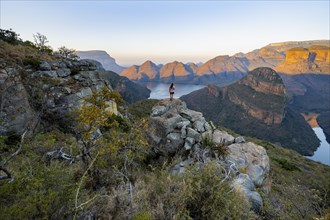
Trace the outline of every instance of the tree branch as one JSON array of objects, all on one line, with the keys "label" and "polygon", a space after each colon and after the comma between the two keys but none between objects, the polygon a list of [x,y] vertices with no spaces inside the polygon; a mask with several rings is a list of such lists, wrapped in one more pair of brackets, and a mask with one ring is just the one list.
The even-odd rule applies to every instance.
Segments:
[{"label": "tree branch", "polygon": [[21,139],[21,141],[17,150],[6,159],[0,166],[0,170],[4,172],[6,175],[4,176],[0,176],[0,180],[9,179],[11,180],[8,182],[12,182],[14,181],[14,177],[12,176],[11,172],[7,170],[5,166],[6,166],[8,162],[14,158],[14,157],[18,155],[18,154],[21,150],[23,146],[24,140],[25,134],[26,136],[27,131],[26,131],[22,134]]}]

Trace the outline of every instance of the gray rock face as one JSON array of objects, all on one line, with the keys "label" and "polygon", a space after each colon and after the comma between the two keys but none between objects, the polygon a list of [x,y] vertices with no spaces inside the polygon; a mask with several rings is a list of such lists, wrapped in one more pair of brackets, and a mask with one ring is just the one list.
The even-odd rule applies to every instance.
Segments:
[{"label": "gray rock face", "polygon": [[[40,109],[44,108],[42,114],[43,118],[49,119],[53,123],[58,123],[62,126],[70,126],[70,112],[76,108],[80,107],[84,98],[90,95],[94,92],[100,91],[104,87],[112,91],[110,84],[105,80],[100,79],[99,75],[100,71],[96,71],[95,65],[87,61],[56,61],[54,62],[42,62],[39,67],[39,70],[28,74],[26,79],[28,83],[23,84],[21,77],[21,72],[27,71],[19,66],[3,68],[0,68],[0,88],[1,94],[0,101],[2,108],[0,114],[0,135],[6,135],[10,133],[22,134],[26,128],[33,130],[34,124],[37,119],[37,115],[41,116]],[[111,109],[116,108],[116,105],[111,105]]]},{"label": "gray rock face", "polygon": [[256,187],[255,186],[249,176],[250,175],[244,174],[238,174],[240,175],[236,178],[235,179],[232,184],[234,189],[238,192],[242,194],[250,203],[253,211],[254,211],[257,213],[259,213],[260,212],[263,205],[263,202],[261,197],[259,193],[255,191],[254,191]]},{"label": "gray rock face", "polygon": [[66,77],[70,75],[71,73],[70,69],[66,68],[62,68],[64,69],[59,69],[56,71],[58,76],[61,77]]},{"label": "gray rock face", "polygon": [[206,122],[204,118],[201,113],[189,110],[184,102],[177,100],[169,101],[171,100],[163,100],[157,105],[153,107],[149,126],[150,130],[149,136],[152,143],[156,152],[165,155],[172,154],[178,152],[183,148],[186,150],[191,150],[194,144],[201,143],[202,139],[202,134],[205,130],[204,125]]},{"label": "gray rock face", "polygon": [[262,147],[253,143],[249,142],[250,143],[236,143],[228,146],[228,155],[226,159],[234,162],[240,170],[245,170],[246,174],[248,174],[251,179],[255,185],[259,187],[262,186],[269,172],[270,168],[269,163],[269,159],[265,149]]},{"label": "gray rock face", "polygon": [[50,71],[51,69],[51,65],[47,62],[42,62],[40,65],[40,70],[45,71]]},{"label": "gray rock face", "polygon": [[3,68],[1,71],[1,78],[3,79],[0,84],[0,101],[1,105],[0,118],[0,135],[6,135],[17,134],[21,135],[26,130],[36,122],[36,113],[33,109],[29,102],[29,96],[23,84],[19,73],[16,69],[12,68]]},{"label": "gray rock face", "polygon": [[237,143],[245,143],[245,141],[244,137],[240,136],[238,137],[236,137],[234,142]]},{"label": "gray rock face", "polygon": [[223,143],[227,145],[234,143],[234,139],[235,140],[233,136],[229,135],[227,132],[223,131],[215,130],[213,134],[213,141],[216,145],[217,144]]}]

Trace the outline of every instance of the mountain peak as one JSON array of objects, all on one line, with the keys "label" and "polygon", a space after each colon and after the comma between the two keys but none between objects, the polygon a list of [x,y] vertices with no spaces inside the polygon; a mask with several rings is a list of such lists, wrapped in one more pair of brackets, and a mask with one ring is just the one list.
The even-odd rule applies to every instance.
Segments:
[{"label": "mountain peak", "polygon": [[150,66],[158,66],[150,60],[148,60],[144,62],[141,66],[149,65]]},{"label": "mountain peak", "polygon": [[240,84],[248,86],[258,92],[269,94],[277,95],[281,96],[285,96],[285,88],[282,79],[273,69],[265,67],[255,68],[254,70],[249,72],[246,76],[239,80],[237,83]]}]

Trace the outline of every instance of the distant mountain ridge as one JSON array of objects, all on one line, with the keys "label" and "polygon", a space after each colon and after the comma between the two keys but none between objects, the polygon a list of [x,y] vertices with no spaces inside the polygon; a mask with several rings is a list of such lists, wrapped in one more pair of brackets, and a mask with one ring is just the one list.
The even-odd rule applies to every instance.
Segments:
[{"label": "distant mountain ridge", "polygon": [[122,70],[126,69],[125,68],[117,64],[114,58],[111,57],[106,51],[100,50],[91,50],[87,51],[77,51],[77,55],[81,58],[79,59],[88,59],[95,60],[101,63],[104,69],[112,71],[118,74],[120,74]]},{"label": "distant mountain ridge", "polygon": [[256,137],[270,141],[274,143],[279,143],[283,146],[295,150],[304,155],[312,155],[320,143],[314,132],[301,115],[292,108],[287,102],[286,90],[283,82],[281,78],[274,70],[265,67],[261,67],[250,72],[244,77],[235,83],[228,86],[221,87],[210,85],[207,87],[193,92],[180,98],[187,103],[187,106],[193,110],[202,112],[206,119],[211,120],[238,133],[249,136]]},{"label": "distant mountain ridge", "polygon": [[[148,82],[150,81],[165,82],[190,83],[195,84],[209,84],[209,83],[221,85],[229,84],[243,77],[247,72],[259,67],[268,67],[276,69],[278,72],[291,74],[308,73],[319,73],[330,74],[330,69],[329,58],[330,54],[329,50],[330,40],[315,40],[313,41],[296,41],[276,43],[271,43],[266,46],[247,53],[238,53],[232,56],[226,55],[218,56],[200,65],[197,65],[192,63],[186,64],[176,61],[158,66],[151,61],[146,61],[156,67],[151,69],[146,67],[146,62],[140,66],[135,65],[122,71],[122,75],[132,80]],[[297,48],[308,48],[310,56],[306,58],[305,54],[297,54],[297,59],[300,63],[292,62],[295,63],[291,65],[292,58],[293,54],[290,49]]]}]

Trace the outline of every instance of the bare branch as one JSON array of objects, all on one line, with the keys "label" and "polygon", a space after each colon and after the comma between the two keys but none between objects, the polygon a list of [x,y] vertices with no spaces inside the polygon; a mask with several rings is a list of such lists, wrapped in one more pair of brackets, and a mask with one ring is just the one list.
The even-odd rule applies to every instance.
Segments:
[{"label": "bare branch", "polygon": [[4,161],[0,166],[0,170],[4,172],[7,175],[3,176],[0,176],[0,180],[9,179],[11,180],[8,182],[12,182],[14,181],[14,177],[12,176],[11,172],[6,169],[6,167],[7,163],[11,160],[16,156],[18,155],[18,154],[21,150],[23,146],[25,136],[27,132],[26,130],[22,135],[21,137],[21,141],[17,150],[12,154],[5,160]]},{"label": "bare branch", "polygon": [[[75,220],[77,215],[78,209],[82,207],[80,203],[80,205],[78,205],[78,201],[79,193],[83,183],[83,181],[85,178],[89,170],[91,169],[99,154],[99,153],[98,151],[95,157],[92,161],[89,166],[86,170],[81,178],[76,192],[75,201],[75,212],[73,220],[74,218]],[[82,204],[84,204],[83,202]]]}]

